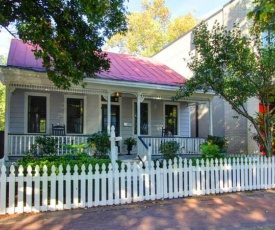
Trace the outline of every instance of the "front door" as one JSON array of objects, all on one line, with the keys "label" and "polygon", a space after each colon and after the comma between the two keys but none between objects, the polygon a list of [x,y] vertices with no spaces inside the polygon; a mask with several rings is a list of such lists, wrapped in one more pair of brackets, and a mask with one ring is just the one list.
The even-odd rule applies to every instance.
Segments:
[{"label": "front door", "polygon": [[[111,126],[114,126],[115,128],[115,132],[116,136],[119,136],[120,134],[120,109],[119,105],[111,105]],[[107,106],[108,105],[104,104],[102,106],[102,131],[107,131]]]}]

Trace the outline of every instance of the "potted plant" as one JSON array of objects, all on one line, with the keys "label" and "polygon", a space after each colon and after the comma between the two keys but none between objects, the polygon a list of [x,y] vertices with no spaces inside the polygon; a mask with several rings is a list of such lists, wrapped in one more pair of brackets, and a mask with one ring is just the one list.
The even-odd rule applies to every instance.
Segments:
[{"label": "potted plant", "polygon": [[132,152],[132,147],[137,145],[135,144],[137,143],[135,138],[131,137],[127,138],[124,140],[124,143],[127,147],[128,155],[130,155],[131,150]]}]

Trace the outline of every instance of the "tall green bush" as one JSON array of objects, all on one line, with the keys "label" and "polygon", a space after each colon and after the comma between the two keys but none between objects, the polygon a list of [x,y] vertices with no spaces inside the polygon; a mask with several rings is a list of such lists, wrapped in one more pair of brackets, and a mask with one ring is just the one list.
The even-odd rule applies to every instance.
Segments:
[{"label": "tall green bush", "polygon": [[53,137],[41,136],[37,136],[35,139],[35,143],[31,145],[31,147],[29,151],[25,154],[33,157],[35,156],[39,157],[48,156],[55,156],[57,153],[57,149],[56,147],[57,143],[57,139]]},{"label": "tall green bush", "polygon": [[217,145],[219,148],[220,153],[226,153],[228,148],[228,143],[225,137],[220,136],[216,136],[208,135],[207,140],[206,138],[206,143],[213,144],[213,145]]},{"label": "tall green bush", "polygon": [[163,154],[163,158],[166,159],[174,159],[176,157],[180,147],[179,143],[175,141],[168,141],[166,142],[161,144],[159,148],[159,151]]},{"label": "tall green bush", "polygon": [[227,140],[223,137],[208,135],[208,136],[204,144],[202,144],[200,148],[201,150],[201,152],[200,153],[202,158],[221,158],[225,157],[225,153],[226,153],[228,147]]},{"label": "tall green bush", "polygon": [[110,149],[110,139],[109,141],[110,135],[106,132],[98,132],[91,135],[87,138],[87,142],[89,146],[95,149],[95,157],[100,158],[108,158],[108,153]]}]

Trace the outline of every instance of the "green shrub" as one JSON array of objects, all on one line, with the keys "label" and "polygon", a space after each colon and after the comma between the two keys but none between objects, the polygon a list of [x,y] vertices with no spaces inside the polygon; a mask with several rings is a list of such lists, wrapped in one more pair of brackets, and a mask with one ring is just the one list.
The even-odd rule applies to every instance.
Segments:
[{"label": "green shrub", "polygon": [[227,141],[225,137],[217,136],[208,135],[207,140],[206,138],[206,143],[213,144],[213,145],[217,145],[219,148],[220,153],[226,153],[227,151],[228,145]]},{"label": "green shrub", "polygon": [[100,158],[108,158],[108,155],[107,155],[110,149],[110,139],[109,141],[110,135],[106,132],[99,132],[91,135],[87,138],[87,142],[89,146],[95,149],[95,157]]},{"label": "green shrub", "polygon": [[[34,170],[36,165],[38,165],[40,169],[40,175],[44,174],[43,173],[43,166],[46,165],[48,169],[48,175],[50,175],[52,166],[55,165],[56,169],[56,174],[60,173],[59,172],[59,166],[62,165],[63,167],[63,174],[65,174],[67,165],[70,165],[71,169],[71,174],[75,173],[74,172],[74,166],[77,165],[78,167],[78,173],[81,173],[81,168],[83,164],[85,165],[86,173],[88,172],[88,167],[90,164],[93,168],[92,172],[94,173],[96,164],[100,165],[99,166],[99,170],[101,173],[102,169],[102,165],[105,164],[106,168],[106,171],[108,171],[108,167],[112,160],[108,159],[100,159],[92,158],[88,155],[84,153],[81,153],[77,155],[68,154],[61,156],[57,156],[35,157],[31,157],[27,156],[17,161],[18,166],[22,165],[24,169],[24,173],[26,176],[27,171],[27,167],[30,166],[32,167],[32,172],[34,175]],[[121,163],[122,163],[119,159],[117,162],[119,166],[119,171],[121,168]]]},{"label": "green shrub", "polygon": [[56,147],[57,143],[57,139],[56,139],[53,137],[41,136],[37,136],[35,139],[35,144],[32,144],[30,150],[25,154],[32,156],[42,156],[40,157],[47,156],[55,156],[57,153],[57,149]]},{"label": "green shrub", "polygon": [[225,156],[225,154],[220,152],[220,150],[219,146],[208,142],[206,142],[200,146],[201,150],[201,154],[200,152],[202,158],[206,159],[207,158],[221,158]]},{"label": "green shrub", "polygon": [[177,156],[177,152],[179,151],[180,146],[178,142],[174,141],[168,141],[166,142],[161,144],[159,148],[159,151],[163,154],[163,158],[166,159],[173,159]]}]

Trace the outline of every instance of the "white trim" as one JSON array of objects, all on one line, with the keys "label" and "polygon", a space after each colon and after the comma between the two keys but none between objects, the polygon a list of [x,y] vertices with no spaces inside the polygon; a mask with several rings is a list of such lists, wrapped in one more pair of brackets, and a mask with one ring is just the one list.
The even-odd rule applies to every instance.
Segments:
[{"label": "white trim", "polygon": [[[87,119],[86,121],[87,113],[87,96],[81,95],[71,95],[65,94],[64,97],[64,123],[66,126],[66,134],[68,133],[67,130],[67,100],[68,98],[79,99],[83,99],[84,108],[83,119],[83,134],[86,134],[86,127]],[[72,134],[74,133],[69,133]]]},{"label": "white trim", "polygon": [[[102,84],[112,86],[120,86],[132,88],[151,89],[155,89],[169,91],[178,91],[180,86],[180,85],[171,86],[169,85],[154,84],[138,82],[134,82],[119,80],[111,80],[101,79],[89,78],[85,78],[84,81],[85,83],[96,84]],[[198,90],[193,93],[195,93],[204,95],[208,95],[213,96],[216,94],[213,91],[205,92],[202,90]]]},{"label": "white trim", "polygon": [[[25,92],[24,105],[24,133],[32,134],[33,133],[28,133],[28,96],[35,96],[46,97],[46,132],[45,134],[49,134],[50,132],[50,94],[48,93],[29,92]],[[43,134],[42,132],[41,134]]]},{"label": "white trim", "polygon": [[[141,134],[143,136],[150,136],[151,134],[151,101],[145,100],[144,101],[140,103],[142,104],[144,103],[148,104],[148,133],[147,135]],[[132,125],[133,123],[132,128],[132,134],[133,136],[137,136],[138,135],[134,133],[135,125],[134,111],[135,109],[135,103],[137,103],[137,99],[132,99]]]},{"label": "white trim", "polygon": [[168,105],[176,105],[177,107],[177,135],[174,136],[179,136],[181,132],[179,131],[181,131],[180,126],[180,103],[178,102],[164,102],[163,105],[163,127],[165,127],[165,106]]}]

